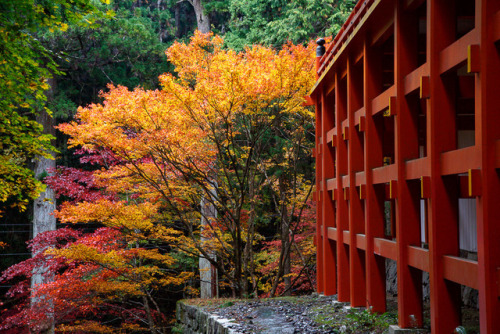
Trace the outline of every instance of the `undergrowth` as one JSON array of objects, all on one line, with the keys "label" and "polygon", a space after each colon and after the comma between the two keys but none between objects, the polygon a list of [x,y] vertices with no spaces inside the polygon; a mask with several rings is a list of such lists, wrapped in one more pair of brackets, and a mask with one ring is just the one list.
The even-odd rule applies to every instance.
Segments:
[{"label": "undergrowth", "polygon": [[314,321],[321,325],[331,327],[335,333],[382,333],[386,332],[389,326],[397,323],[397,314],[388,312],[383,314],[372,313],[367,310],[350,309],[346,312],[342,307],[342,305],[328,305],[315,308],[309,311]]}]

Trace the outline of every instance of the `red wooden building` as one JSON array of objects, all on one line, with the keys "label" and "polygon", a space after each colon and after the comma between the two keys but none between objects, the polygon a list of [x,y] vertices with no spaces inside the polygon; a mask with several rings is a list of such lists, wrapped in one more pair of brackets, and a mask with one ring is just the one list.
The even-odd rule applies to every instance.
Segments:
[{"label": "red wooden building", "polygon": [[[399,327],[422,327],[423,317],[422,277],[424,272],[429,273],[431,329],[433,333],[452,333],[461,323],[461,286],[477,289],[479,295],[480,333],[500,333],[500,24],[500,0],[360,0],[350,17],[322,57],[318,58],[318,80],[310,95],[316,105],[316,139],[317,261],[318,291],[326,295],[338,294],[338,300],[348,302],[353,306],[365,306],[377,312],[384,312],[386,307],[386,259],[397,261]],[[477,252],[477,261],[463,257],[463,248]]]}]

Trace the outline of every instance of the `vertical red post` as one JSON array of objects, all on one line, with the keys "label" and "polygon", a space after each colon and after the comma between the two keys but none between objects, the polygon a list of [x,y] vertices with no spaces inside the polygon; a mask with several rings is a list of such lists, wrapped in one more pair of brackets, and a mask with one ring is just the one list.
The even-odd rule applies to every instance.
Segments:
[{"label": "vertical red post", "polygon": [[427,46],[428,50],[427,59],[429,66],[430,79],[429,88],[430,97],[427,103],[427,129],[428,157],[430,161],[430,171],[431,189],[429,203],[429,251],[430,283],[431,329],[433,333],[451,333],[460,323],[460,286],[445,279],[443,255],[458,255],[457,191],[454,187],[453,180],[441,175],[441,153],[456,149],[455,98],[446,88],[446,77],[441,77],[440,62],[440,52],[455,40],[455,2],[444,0],[429,0],[427,4]]},{"label": "vertical red post", "polygon": [[[322,209],[322,185],[322,166],[321,143],[320,139],[323,135],[322,130],[322,113],[323,105],[322,94],[314,97],[315,105],[315,148],[316,172],[315,176],[316,180],[315,188],[316,190],[315,194],[316,204],[316,233],[315,237],[317,253],[316,262],[317,292],[321,293],[324,289],[323,274],[324,263],[323,258],[323,243],[322,228],[321,224],[323,220]],[[321,58],[324,53],[324,40],[319,38],[317,42],[318,46],[316,52],[316,79],[319,79],[318,71],[321,64]]]},{"label": "vertical red post", "polygon": [[353,58],[348,58],[347,63],[347,71],[348,133],[348,152],[349,198],[348,206],[349,214],[349,235],[350,239],[349,243],[350,275],[350,296],[351,306],[358,307],[366,305],[365,261],[364,251],[357,248],[356,239],[356,234],[364,234],[364,223],[363,204],[358,192],[358,188],[355,185],[355,175],[364,169],[362,143],[355,125],[354,114],[363,104],[362,78],[359,67],[355,65]]},{"label": "vertical red post", "polygon": [[373,185],[373,176],[372,169],[381,165],[383,157],[382,148],[382,140],[376,130],[372,114],[372,99],[376,97],[380,92],[379,88],[382,74],[380,63],[380,51],[377,47],[369,45],[369,41],[365,37],[364,46],[364,81],[365,129],[364,141],[365,153],[364,163],[367,194],[366,193],[365,222],[366,246],[366,278],[367,306],[374,312],[384,313],[386,310],[386,289],[385,258],[374,254],[374,238],[383,238],[384,234],[384,204],[385,190]]},{"label": "vertical red post", "polygon": [[399,326],[403,328],[414,327],[421,327],[423,323],[422,294],[422,272],[409,266],[408,245],[420,246],[419,193],[420,185],[416,183],[410,184],[406,179],[406,167],[405,162],[410,159],[418,158],[418,130],[412,119],[409,107],[405,96],[404,77],[417,67],[417,50],[418,18],[412,13],[405,12],[402,1],[398,1],[395,6],[394,35],[395,50],[394,69],[396,93],[395,104],[396,110],[395,121],[395,161],[398,178],[396,193],[396,237],[398,248],[397,266]]},{"label": "vertical red post", "polygon": [[[322,161],[320,140],[321,134],[318,130],[316,133],[315,148],[316,172],[316,222],[316,235],[315,235],[317,254],[316,259],[317,265],[316,269],[317,273],[317,290],[319,293],[323,292],[324,287],[323,280],[323,270],[324,266],[323,261],[323,240],[321,223],[323,218],[322,213],[321,187],[322,181]],[[315,100],[316,114],[316,118],[315,123],[316,129],[321,129],[322,104],[320,99],[316,98]]]},{"label": "vertical red post", "polygon": [[347,116],[347,94],[346,87],[342,81],[338,70],[334,73],[335,81],[335,100],[336,106],[335,110],[336,120],[336,138],[337,142],[336,149],[336,170],[337,192],[338,193],[337,200],[336,220],[337,224],[337,264],[339,269],[337,271],[337,286],[338,300],[344,302],[350,301],[349,252],[347,248],[348,246],[344,244],[344,238],[343,231],[349,229],[347,201],[343,194],[342,176],[347,174],[347,145],[342,135],[342,123]]},{"label": "vertical red post", "polygon": [[335,124],[334,99],[332,95],[327,95],[323,88],[322,95],[322,129],[321,131],[323,140],[322,151],[322,178],[323,182],[322,197],[322,213],[323,255],[322,257],[324,266],[323,271],[323,291],[324,295],[332,295],[336,293],[336,274],[335,243],[328,238],[328,227],[334,227],[335,214],[334,203],[327,188],[327,180],[334,177],[334,165],[335,161],[334,152],[332,152],[332,146],[327,144],[326,137],[326,133],[333,128]]},{"label": "vertical red post", "polygon": [[476,1],[476,29],[480,29],[480,74],[475,74],[476,92],[475,118],[476,130],[476,144],[479,148],[481,153],[481,178],[482,196],[477,197],[477,224],[479,295],[480,323],[480,333],[500,333],[500,303],[499,294],[500,242],[500,216],[498,212],[500,205],[500,180],[497,167],[499,167],[496,147],[498,146],[500,137],[500,114],[498,110],[500,103],[500,95],[498,87],[498,76],[500,72],[500,57],[494,36],[499,36],[498,31],[500,16],[500,2],[492,0]]}]

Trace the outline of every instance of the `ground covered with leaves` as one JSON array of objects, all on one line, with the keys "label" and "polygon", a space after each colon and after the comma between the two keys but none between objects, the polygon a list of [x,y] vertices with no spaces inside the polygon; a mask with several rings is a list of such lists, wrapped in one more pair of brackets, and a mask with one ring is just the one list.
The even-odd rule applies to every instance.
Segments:
[{"label": "ground covered with leaves", "polygon": [[184,302],[202,307],[205,311],[223,318],[234,319],[232,329],[240,333],[367,333],[386,333],[389,325],[397,323],[397,312],[391,312],[380,314],[372,314],[364,309],[347,308],[347,304],[338,302],[334,296],[326,297],[315,295],[295,297],[287,297],[251,300],[224,299],[206,300],[197,299]]}]

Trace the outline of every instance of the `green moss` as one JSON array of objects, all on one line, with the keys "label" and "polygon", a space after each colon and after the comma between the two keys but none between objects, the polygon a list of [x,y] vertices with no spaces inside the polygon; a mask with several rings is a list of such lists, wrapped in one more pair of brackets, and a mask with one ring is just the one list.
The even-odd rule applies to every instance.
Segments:
[{"label": "green moss", "polygon": [[223,308],[233,306],[234,304],[234,302],[230,301],[228,301],[224,303],[219,306],[219,308]]},{"label": "green moss", "polygon": [[372,333],[383,333],[391,324],[397,324],[397,314],[393,313],[385,313],[383,314],[371,313],[367,310],[351,309],[346,313],[343,309],[343,304],[334,305],[321,306],[310,310],[309,313],[315,322],[321,325],[331,327],[334,331],[341,328],[343,333],[363,333],[367,332]]}]

